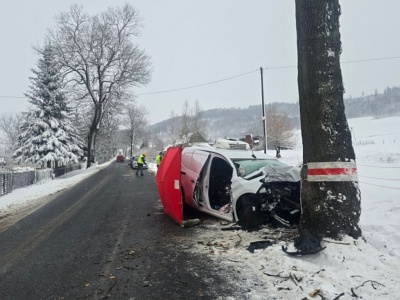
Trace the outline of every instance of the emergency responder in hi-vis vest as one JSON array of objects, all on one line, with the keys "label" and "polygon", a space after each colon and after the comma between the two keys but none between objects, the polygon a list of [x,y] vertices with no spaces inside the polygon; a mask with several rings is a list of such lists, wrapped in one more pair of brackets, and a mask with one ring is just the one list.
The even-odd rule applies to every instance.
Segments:
[{"label": "emergency responder in hi-vis vest", "polygon": [[160,153],[156,156],[156,163],[158,169],[160,164],[161,163],[162,157],[162,152],[158,152]]},{"label": "emergency responder in hi-vis vest", "polygon": [[136,173],[137,177],[139,174],[139,172],[140,170],[141,176],[144,176],[143,171],[143,165],[147,165],[145,158],[146,157],[146,153],[144,153],[140,155],[137,162],[137,167],[138,165]]}]

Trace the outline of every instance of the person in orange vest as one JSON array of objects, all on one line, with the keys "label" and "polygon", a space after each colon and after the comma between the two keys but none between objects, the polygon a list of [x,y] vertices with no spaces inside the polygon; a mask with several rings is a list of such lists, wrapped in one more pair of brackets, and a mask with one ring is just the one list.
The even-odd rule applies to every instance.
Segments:
[{"label": "person in orange vest", "polygon": [[137,167],[138,165],[136,173],[137,177],[139,174],[139,172],[140,170],[141,176],[144,176],[143,171],[143,166],[146,165],[147,165],[145,158],[147,154],[145,153],[144,153],[140,155],[137,162]]}]

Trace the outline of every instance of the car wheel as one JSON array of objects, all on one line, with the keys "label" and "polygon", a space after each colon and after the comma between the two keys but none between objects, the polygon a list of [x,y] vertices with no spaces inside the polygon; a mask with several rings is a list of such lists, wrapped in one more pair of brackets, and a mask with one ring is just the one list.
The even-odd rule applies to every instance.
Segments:
[{"label": "car wheel", "polygon": [[255,230],[259,230],[264,221],[264,214],[260,210],[258,199],[255,195],[250,194],[242,196],[237,205],[238,224],[245,230],[249,230],[250,231]]}]

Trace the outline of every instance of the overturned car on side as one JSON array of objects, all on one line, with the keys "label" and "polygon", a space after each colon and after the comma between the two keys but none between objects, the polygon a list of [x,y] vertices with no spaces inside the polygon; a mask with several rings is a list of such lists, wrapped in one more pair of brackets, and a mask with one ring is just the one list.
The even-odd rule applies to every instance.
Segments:
[{"label": "overturned car on side", "polygon": [[[244,229],[256,229],[265,224],[290,226],[298,223],[300,215],[300,174],[299,169],[285,164],[276,159],[261,152],[255,152],[248,150],[228,150],[211,147],[188,147],[181,150],[173,150],[175,163],[168,158],[168,150],[164,158],[156,179],[161,199],[165,207],[173,207],[179,211],[184,203],[203,212],[228,221],[237,223]],[[168,185],[164,185],[163,178],[171,178],[167,175],[177,177],[173,182],[174,186],[175,197],[168,197]],[[178,187],[180,191],[181,199],[176,198]],[[175,172],[168,172],[162,168],[175,169]],[[166,201],[176,201],[174,205],[170,206]],[[180,167],[180,174],[178,174],[178,163]],[[182,151],[178,155],[176,151]],[[167,213],[169,209],[165,209]]]}]

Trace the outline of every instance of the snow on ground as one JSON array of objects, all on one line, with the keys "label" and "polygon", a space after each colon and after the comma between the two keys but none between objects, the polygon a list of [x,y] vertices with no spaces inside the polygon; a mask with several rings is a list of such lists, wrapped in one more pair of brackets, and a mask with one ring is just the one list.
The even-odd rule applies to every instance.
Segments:
[{"label": "snow on ground", "polygon": [[[196,239],[190,247],[186,246],[187,251],[206,254],[217,263],[220,272],[230,281],[236,284],[238,290],[243,291],[243,299],[341,299],[400,299],[397,286],[400,275],[400,219],[398,215],[400,211],[400,133],[398,129],[400,116],[382,119],[360,118],[348,120],[353,136],[353,143],[356,153],[360,187],[362,195],[362,211],[360,223],[364,238],[356,240],[346,237],[340,242],[326,239],[321,242],[327,248],[318,254],[300,257],[288,256],[281,250],[281,246],[292,246],[293,232],[268,228],[255,232],[248,232],[240,230],[222,231],[221,221],[203,222],[200,226],[192,228],[196,233]],[[22,208],[29,203],[72,186],[108,164],[85,170],[75,171],[72,177],[57,179],[14,191],[10,194],[0,198],[0,218]],[[295,150],[281,150],[281,161],[295,166],[302,161],[302,149],[300,144]],[[253,254],[245,248],[252,242],[266,239],[274,241],[273,245],[264,249],[256,249]],[[149,169],[155,171],[155,164],[150,164]],[[269,151],[269,155],[275,155],[275,151]]]},{"label": "snow on ground", "polygon": [[[280,248],[283,246],[293,247],[293,236],[291,232],[265,228],[257,232],[233,231],[221,231],[221,223],[207,224],[197,229],[199,236],[190,251],[208,253],[230,280],[236,282],[243,291],[243,299],[330,299],[400,299],[397,284],[400,277],[400,219],[397,215],[400,211],[400,133],[398,129],[400,117],[393,117],[384,119],[360,118],[347,120],[352,131],[362,197],[362,213],[360,222],[364,238],[356,240],[346,236],[341,242],[325,239],[321,244],[327,248],[318,254],[300,257],[287,256]],[[300,144],[293,150],[281,150],[281,161],[294,166],[302,162],[302,152],[300,132],[298,133]],[[267,239],[277,243],[267,248],[255,250],[253,254],[246,249],[250,243]],[[275,151],[268,151],[269,155],[275,156]]]},{"label": "snow on ground", "polygon": [[78,183],[103,168],[109,165],[112,161],[111,161],[101,165],[95,165],[88,169],[84,169],[73,171],[53,180],[45,180],[33,185],[27,186],[27,187],[14,190],[9,194],[0,197],[0,220],[4,217],[18,212],[20,210],[44,198],[62,191]]}]

